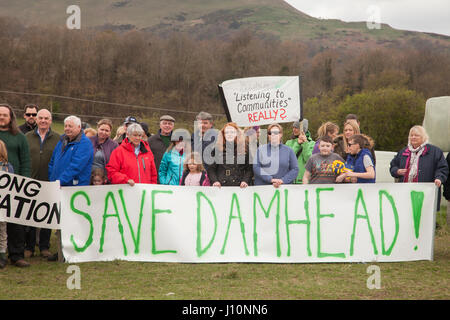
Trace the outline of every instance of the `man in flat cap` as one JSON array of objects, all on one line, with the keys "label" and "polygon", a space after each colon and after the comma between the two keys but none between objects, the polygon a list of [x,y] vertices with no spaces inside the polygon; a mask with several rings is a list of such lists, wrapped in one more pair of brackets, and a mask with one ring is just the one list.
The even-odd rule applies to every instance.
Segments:
[{"label": "man in flat cap", "polygon": [[[148,140],[150,148],[154,156],[154,160],[157,172],[159,172],[159,167],[163,156],[170,143],[172,134],[174,127],[175,120],[172,116],[168,115],[164,115],[160,117],[160,128],[157,133],[152,135]],[[159,178],[158,181],[159,184]]]}]

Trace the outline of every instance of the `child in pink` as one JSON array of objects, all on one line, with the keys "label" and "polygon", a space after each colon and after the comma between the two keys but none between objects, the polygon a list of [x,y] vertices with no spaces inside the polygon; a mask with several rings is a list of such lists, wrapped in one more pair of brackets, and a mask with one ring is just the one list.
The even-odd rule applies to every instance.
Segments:
[{"label": "child in pink", "polygon": [[179,185],[194,186],[210,186],[210,182],[205,169],[198,154],[199,153],[192,152],[186,159],[184,165],[184,171]]}]

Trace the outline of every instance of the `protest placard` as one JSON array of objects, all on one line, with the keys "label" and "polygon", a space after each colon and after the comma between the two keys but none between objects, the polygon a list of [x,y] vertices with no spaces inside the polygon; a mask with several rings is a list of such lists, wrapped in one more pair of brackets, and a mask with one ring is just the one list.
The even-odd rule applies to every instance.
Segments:
[{"label": "protest placard", "polygon": [[0,172],[0,221],[5,221],[12,223],[50,229],[59,229],[60,195],[60,186],[59,182],[49,182],[41,181],[5,172]]},{"label": "protest placard", "polygon": [[277,189],[271,186],[258,186],[241,189],[237,187],[188,187],[138,184],[133,187],[122,185],[71,187],[62,189],[62,212],[61,223],[63,250],[66,260],[71,263],[90,261],[108,261],[118,259],[133,261],[187,262],[260,262],[281,263],[324,262],[379,262],[432,260],[437,188],[431,183],[398,184],[380,183],[381,184],[287,185]]},{"label": "protest placard", "polygon": [[229,121],[235,122],[239,126],[243,127],[261,125],[265,125],[273,123],[293,122],[301,119],[302,111],[302,101],[299,76],[282,76],[278,77],[256,77],[236,79],[224,81],[219,87],[219,91],[222,95],[222,99]]}]

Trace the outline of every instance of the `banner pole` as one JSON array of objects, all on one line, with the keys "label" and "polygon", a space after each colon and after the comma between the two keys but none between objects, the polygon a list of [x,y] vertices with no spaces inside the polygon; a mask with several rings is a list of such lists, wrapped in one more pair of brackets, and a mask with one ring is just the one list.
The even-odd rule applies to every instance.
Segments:
[{"label": "banner pole", "polygon": [[300,107],[300,117],[299,121],[302,121],[303,119],[303,105],[302,82],[302,77],[300,73],[299,76],[299,89]]},{"label": "banner pole", "polygon": [[226,115],[228,122],[232,122],[230,113],[229,112],[228,107],[224,94],[222,86],[219,83],[218,87],[219,93],[221,99],[222,105]]}]

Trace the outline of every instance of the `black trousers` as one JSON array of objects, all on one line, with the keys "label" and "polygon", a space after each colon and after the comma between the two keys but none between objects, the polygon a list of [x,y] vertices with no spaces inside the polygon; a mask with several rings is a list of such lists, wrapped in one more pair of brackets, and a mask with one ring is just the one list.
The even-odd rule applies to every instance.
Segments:
[{"label": "black trousers", "polygon": [[13,263],[19,260],[24,258],[25,236],[25,227],[22,225],[10,223],[7,223],[7,233],[8,239],[7,239],[9,258]]},{"label": "black trousers", "polygon": [[[25,227],[25,249],[30,251],[33,252],[35,251],[36,241],[36,228],[34,227]],[[39,247],[40,251],[47,250],[49,250],[50,246],[50,243],[51,229],[45,229],[41,228],[39,234]]]}]

